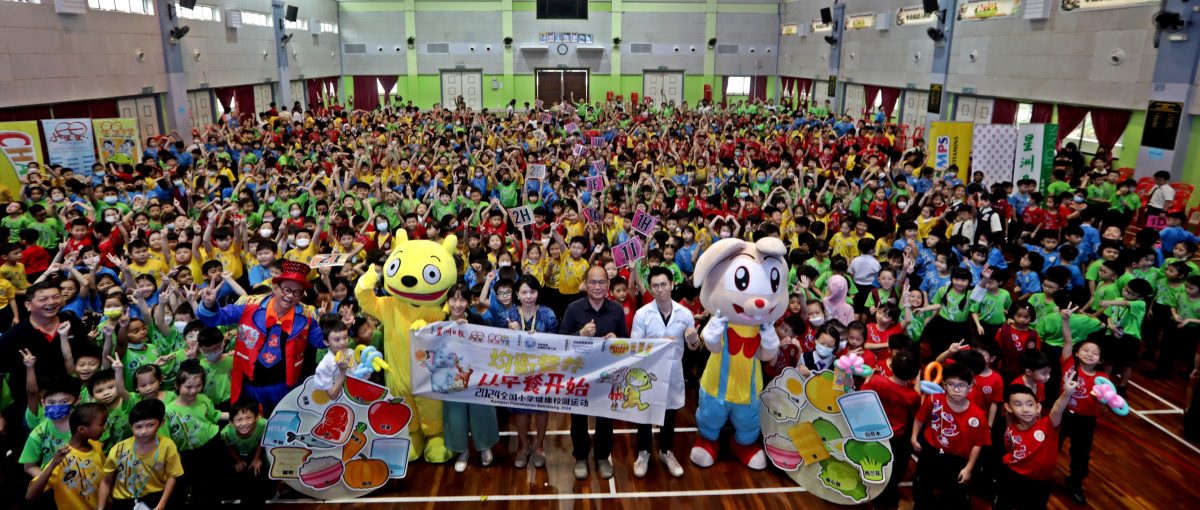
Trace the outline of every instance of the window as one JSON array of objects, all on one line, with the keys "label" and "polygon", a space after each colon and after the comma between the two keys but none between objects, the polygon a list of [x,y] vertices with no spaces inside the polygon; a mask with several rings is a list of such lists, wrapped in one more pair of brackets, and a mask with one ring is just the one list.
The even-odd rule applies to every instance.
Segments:
[{"label": "window", "polygon": [[536,0],[536,13],[538,19],[577,19],[584,20],[588,19],[588,0]]},{"label": "window", "polygon": [[751,77],[745,76],[729,76],[727,83],[725,93],[726,96],[746,96],[750,95],[751,85]]},{"label": "window", "polygon": [[302,30],[307,31],[309,28],[309,21],[304,19],[299,19],[296,21],[287,21],[285,18],[284,23],[285,28],[295,30]]},{"label": "window", "polygon": [[323,33],[338,33],[339,31],[338,25],[334,23],[320,22],[320,31]]},{"label": "window", "polygon": [[221,22],[219,8],[209,5],[197,4],[191,9],[186,8],[176,3],[175,5],[177,17],[182,19]]},{"label": "window", "polygon": [[[390,91],[386,91],[389,95],[394,95],[398,93],[398,80],[397,83],[393,84]],[[378,79],[376,81],[378,95],[383,96],[385,93],[385,91]]]},{"label": "window", "polygon": [[9,1],[19,3],[41,4],[41,0],[6,0]]},{"label": "window", "polygon": [[88,5],[90,9],[126,13],[150,15],[154,15],[154,5],[152,0],[88,0]]},{"label": "window", "polygon": [[270,16],[261,12],[241,10],[242,18],[242,25],[267,27],[271,27]]},{"label": "window", "polygon": [[1018,103],[1018,109],[1016,117],[1016,124],[1026,124],[1031,123],[1032,117],[1032,111],[1033,107],[1032,103]]},{"label": "window", "polygon": [[[1088,113],[1078,127],[1069,134],[1062,142],[1064,145],[1069,142],[1074,142],[1078,147],[1080,152],[1086,154],[1094,154],[1099,146],[1091,119],[1090,113]],[[1114,155],[1119,154],[1120,150],[1123,146],[1123,134],[1116,142],[1110,153]]]}]

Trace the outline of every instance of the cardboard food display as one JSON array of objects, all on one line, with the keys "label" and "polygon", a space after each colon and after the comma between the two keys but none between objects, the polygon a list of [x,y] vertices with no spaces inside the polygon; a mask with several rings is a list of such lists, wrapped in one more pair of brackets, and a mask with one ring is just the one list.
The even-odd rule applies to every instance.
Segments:
[{"label": "cardboard food display", "polygon": [[873,391],[853,391],[849,376],[838,370],[816,372],[806,379],[795,368],[788,368],[764,388],[759,400],[761,404],[760,421],[766,454],[772,464],[809,492],[829,502],[847,505],[859,504],[873,499],[882,492],[891,476],[894,458],[888,441],[892,432],[878,395]]},{"label": "cardboard food display", "polygon": [[411,444],[408,427],[412,414],[411,408],[401,399],[393,397],[386,387],[352,376],[347,376],[341,394],[332,400],[327,391],[316,388],[312,377],[293,390],[280,402],[268,421],[262,444],[271,462],[269,478],[283,481],[300,493],[320,500],[356,498],[365,495],[386,484],[389,479],[402,478],[406,475]]}]

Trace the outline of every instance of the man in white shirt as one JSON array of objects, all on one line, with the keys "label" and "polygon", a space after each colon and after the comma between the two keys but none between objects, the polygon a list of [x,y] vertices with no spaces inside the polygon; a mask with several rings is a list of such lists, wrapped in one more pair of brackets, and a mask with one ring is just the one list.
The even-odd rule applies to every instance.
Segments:
[{"label": "man in white shirt", "polygon": [[1171,176],[1169,172],[1165,171],[1159,171],[1154,174],[1155,180],[1155,185],[1152,189],[1146,204],[1146,216],[1157,216],[1169,209],[1175,198],[1175,190],[1169,184]]},{"label": "man in white shirt", "polygon": [[[635,311],[630,337],[634,339],[643,338],[663,338],[683,342],[691,349],[697,349],[700,345],[693,315],[687,308],[672,300],[673,283],[672,274],[667,268],[658,266],[650,268],[648,280],[653,301]],[[660,428],[658,457],[674,477],[683,477],[683,469],[672,452],[676,412],[685,404],[685,393],[682,360],[673,360],[669,397],[663,423]],[[644,477],[648,469],[652,439],[652,424],[638,424],[637,443],[638,455],[634,465],[634,475],[639,478]]]}]

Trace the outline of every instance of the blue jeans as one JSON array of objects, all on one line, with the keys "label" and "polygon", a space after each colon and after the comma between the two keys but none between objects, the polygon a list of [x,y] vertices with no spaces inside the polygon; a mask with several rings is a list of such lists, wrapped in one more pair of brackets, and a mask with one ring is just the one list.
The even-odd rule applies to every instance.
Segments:
[{"label": "blue jeans", "polygon": [[699,404],[696,414],[697,426],[701,437],[707,440],[714,441],[719,439],[720,432],[727,419],[732,421],[734,429],[734,441],[743,446],[753,445],[757,440],[761,431],[758,406],[747,404],[734,404],[727,401],[722,401],[702,390],[699,393]]}]

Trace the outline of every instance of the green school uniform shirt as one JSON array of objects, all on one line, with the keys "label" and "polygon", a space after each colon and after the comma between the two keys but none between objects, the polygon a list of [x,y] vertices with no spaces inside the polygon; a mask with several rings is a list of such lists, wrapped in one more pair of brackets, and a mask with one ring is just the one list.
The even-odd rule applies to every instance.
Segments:
[{"label": "green school uniform shirt", "polygon": [[1141,300],[1129,301],[1127,306],[1115,306],[1109,307],[1109,316],[1116,322],[1118,326],[1124,334],[1141,340],[1142,334],[1141,335],[1142,324],[1146,311],[1146,302]]},{"label": "green school uniform shirt", "polygon": [[914,342],[918,342],[922,335],[926,324],[926,320],[931,317],[934,313],[933,311],[912,312],[912,320],[908,325],[906,333],[912,338]]},{"label": "green school uniform shirt", "polygon": [[1089,264],[1085,272],[1085,279],[1088,281],[1097,281],[1099,277],[1099,271],[1101,266],[1103,265],[1104,259],[1098,259]]},{"label": "green school uniform shirt", "polygon": [[1006,319],[1005,315],[1007,311],[1012,304],[1012,300],[1008,291],[1003,289],[998,289],[997,293],[993,294],[989,292],[985,294],[981,301],[971,303],[971,311],[978,314],[980,322],[990,325],[998,325],[1003,324]]},{"label": "green school uniform shirt", "polygon": [[1100,309],[1098,303],[1103,301],[1120,299],[1122,298],[1120,285],[1114,281],[1113,283],[1101,284],[1097,286],[1093,301],[1089,308],[1094,311]]},{"label": "green school uniform shirt", "polygon": [[71,435],[69,430],[65,432],[60,431],[51,420],[44,420],[34,427],[27,438],[18,460],[19,464],[35,464],[39,467],[46,466],[58,450],[69,443]]},{"label": "green school uniform shirt", "polygon": [[259,447],[264,433],[267,421],[263,418],[259,416],[249,437],[241,437],[232,423],[226,424],[222,429],[220,433],[221,438],[227,446],[235,450],[240,456],[249,458],[253,456],[255,452]]},{"label": "green school uniform shirt", "polygon": [[193,404],[189,406],[182,404],[178,398],[166,406],[166,422],[172,440],[178,445],[180,451],[188,451],[202,447],[215,437],[219,432],[217,424],[220,414],[207,395],[198,394]]},{"label": "green school uniform shirt", "polygon": [[1059,308],[1052,298],[1048,297],[1044,293],[1040,292],[1031,295],[1028,301],[1030,305],[1034,307],[1035,315],[1034,320],[1038,320],[1046,316],[1053,315],[1058,316]]},{"label": "green school uniform shirt", "polygon": [[894,292],[878,288],[872,290],[868,295],[864,306],[869,309],[876,308],[880,306],[897,300]]},{"label": "green school uniform shirt", "polygon": [[[1056,313],[1043,317],[1039,317],[1032,327],[1047,345],[1063,347],[1062,317]],[[1082,314],[1073,314],[1068,321],[1074,342],[1078,342],[1105,328],[1101,321],[1093,317]]]},{"label": "green school uniform shirt", "polygon": [[955,291],[951,286],[947,285],[939,289],[935,294],[932,303],[941,305],[938,315],[944,319],[959,323],[964,322],[969,318],[970,308],[968,301],[968,293]]},{"label": "green school uniform shirt", "polygon": [[206,370],[206,383],[203,391],[215,405],[220,406],[230,401],[233,360],[233,355],[227,354],[215,363],[202,358],[199,365]]},{"label": "green school uniform shirt", "polygon": [[[1195,319],[1200,318],[1200,299],[1189,299],[1185,293],[1174,307],[1175,313],[1185,319]],[[1194,324],[1188,324],[1188,328],[1199,327]]]},{"label": "green school uniform shirt", "polygon": [[139,350],[132,349],[132,343],[121,358],[124,365],[125,388],[136,388],[135,372],[142,366],[154,364],[160,355],[157,347],[150,340],[148,336],[144,348]]},{"label": "green school uniform shirt", "polygon": [[16,217],[6,216],[0,219],[0,226],[8,228],[10,233],[8,242],[13,243],[18,243],[20,230],[27,227],[33,220],[26,214],[22,214]]},{"label": "green school uniform shirt", "polygon": [[[834,274],[831,272],[826,272],[821,274],[820,274],[815,282],[813,282],[813,286],[823,291],[827,290],[826,284],[828,280]],[[848,289],[847,296],[852,296],[856,294],[858,290],[852,278],[847,275],[842,275],[846,280],[848,284]]]},{"label": "green school uniform shirt", "polygon": [[1172,307],[1177,307],[1187,301],[1186,296],[1186,288],[1182,281],[1177,283],[1169,283],[1166,277],[1156,280],[1155,295],[1155,303],[1165,306]]},{"label": "green school uniform shirt", "polygon": [[1136,193],[1127,193],[1123,195],[1117,195],[1114,201],[1111,202],[1110,209],[1115,212],[1122,213],[1132,212],[1138,210],[1141,206],[1141,199]]},{"label": "green school uniform shirt", "polygon": [[1047,188],[1047,197],[1055,197],[1064,192],[1069,192],[1073,190],[1070,184],[1064,181],[1056,181],[1049,184]]}]

